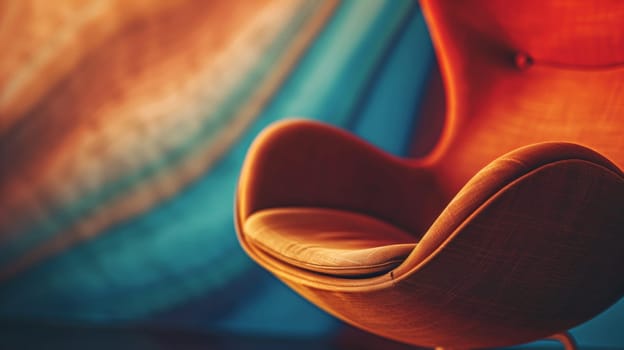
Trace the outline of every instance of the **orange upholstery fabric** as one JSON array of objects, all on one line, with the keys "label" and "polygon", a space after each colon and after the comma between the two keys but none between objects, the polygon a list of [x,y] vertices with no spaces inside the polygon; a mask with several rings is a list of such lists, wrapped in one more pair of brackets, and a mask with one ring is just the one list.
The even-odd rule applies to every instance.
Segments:
[{"label": "orange upholstery fabric", "polygon": [[379,150],[350,134],[344,131],[321,124],[307,121],[287,121],[268,128],[259,135],[250,149],[240,178],[238,202],[240,213],[245,218],[255,212],[263,209],[292,206],[303,207],[318,207],[348,210],[376,217],[413,234],[418,238],[428,227],[444,206],[434,178],[430,172],[406,166],[403,160],[385,155]]},{"label": "orange upholstery fabric", "polygon": [[260,211],[249,217],[244,224],[244,230],[249,233],[250,240],[268,254],[301,268],[337,276],[365,276],[388,272],[399,265],[411,252],[415,246],[414,237],[403,231],[372,217],[345,211],[315,208],[278,208]]},{"label": "orange upholstery fabric", "polygon": [[[431,152],[418,159],[397,159],[343,131],[317,123],[294,121],[277,124],[262,133],[250,149],[241,174],[237,196],[236,221],[241,245],[255,260],[315,304],[346,321],[371,332],[405,342],[425,346],[472,347],[505,346],[529,341],[568,329],[595,316],[624,295],[624,173],[624,39],[618,27],[624,22],[624,2],[511,2],[493,0],[449,2],[423,0],[422,5],[435,44],[444,80],[447,106],[439,138]],[[309,267],[308,262],[319,260],[353,270],[352,262],[328,256],[336,246],[348,246],[363,250],[351,253],[361,257],[373,241],[371,230],[362,229],[362,243],[328,242],[324,233],[338,221],[304,216],[257,221],[256,215],[274,212],[287,213],[297,206],[366,217],[377,225],[395,227],[412,237],[407,242],[418,242],[400,265],[373,275],[346,276]],[[307,246],[322,244],[320,256],[307,251]],[[393,242],[382,241],[379,249]]]},{"label": "orange upholstery fabric", "polygon": [[621,34],[621,27],[624,20],[624,4],[617,1],[559,1],[545,3],[537,0],[508,2],[496,0],[451,2],[421,1],[434,42],[445,81],[448,100],[445,127],[438,146],[430,156],[449,196],[458,191],[474,173],[501,154],[532,143],[547,141],[566,141],[588,146],[615,162],[620,168],[624,165],[624,38]]}]

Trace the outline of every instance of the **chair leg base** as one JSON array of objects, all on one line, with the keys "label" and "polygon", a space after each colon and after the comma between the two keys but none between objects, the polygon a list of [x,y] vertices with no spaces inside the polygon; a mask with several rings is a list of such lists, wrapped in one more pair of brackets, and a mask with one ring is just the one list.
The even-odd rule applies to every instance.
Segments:
[{"label": "chair leg base", "polygon": [[[550,336],[545,339],[559,341],[564,347],[565,350],[578,350],[577,344],[571,334],[567,332],[562,332]],[[452,347],[436,347],[435,350],[469,350],[468,348]]]},{"label": "chair leg base", "polygon": [[576,343],[572,335],[568,332],[563,332],[552,335],[546,339],[554,340],[559,342],[563,345],[565,350],[578,350],[577,344]]}]

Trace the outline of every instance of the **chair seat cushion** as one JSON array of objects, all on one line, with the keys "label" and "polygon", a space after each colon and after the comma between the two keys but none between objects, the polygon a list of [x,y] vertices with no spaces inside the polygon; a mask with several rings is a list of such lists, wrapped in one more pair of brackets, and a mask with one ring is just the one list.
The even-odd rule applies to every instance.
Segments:
[{"label": "chair seat cushion", "polygon": [[303,269],[336,276],[351,277],[377,275],[385,273],[395,268],[409,255],[416,245],[416,238],[408,233],[392,225],[369,216],[342,210],[318,208],[298,208],[288,207],[261,210],[251,215],[244,223],[244,234],[261,250],[277,259]]}]

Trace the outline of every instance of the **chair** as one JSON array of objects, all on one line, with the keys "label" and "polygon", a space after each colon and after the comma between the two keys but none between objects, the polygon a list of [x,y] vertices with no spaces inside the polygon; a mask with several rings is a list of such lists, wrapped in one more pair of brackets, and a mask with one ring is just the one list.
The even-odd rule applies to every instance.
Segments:
[{"label": "chair", "polygon": [[454,348],[496,347],[523,343],[554,335],[572,349],[575,345],[562,332],[597,315],[624,296],[624,173],[620,170],[624,163],[624,36],[620,35],[624,16],[624,2],[463,1],[458,3],[427,0],[420,2],[435,45],[444,82],[447,105],[440,136],[424,157],[405,160],[388,155],[345,131],[316,122],[296,120],[277,123],[261,133],[250,148],[242,170],[236,196],[235,220],[241,245],[254,260],[313,303],[346,322],[376,334],[419,346]]}]

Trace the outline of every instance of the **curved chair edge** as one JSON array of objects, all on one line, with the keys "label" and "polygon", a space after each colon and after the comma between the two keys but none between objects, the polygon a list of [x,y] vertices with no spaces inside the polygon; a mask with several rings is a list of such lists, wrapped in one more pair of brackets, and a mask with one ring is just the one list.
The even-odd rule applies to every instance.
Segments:
[{"label": "curved chair edge", "polygon": [[[408,277],[437,254],[466,220],[486,204],[487,200],[493,197],[519,179],[547,164],[563,160],[575,159],[584,160],[598,165],[624,179],[624,174],[616,165],[598,153],[586,147],[576,144],[560,142],[546,142],[523,147],[503,155],[478,172],[455,196],[428,230],[405,262],[389,273],[384,275],[360,279],[347,279],[314,273],[290,266],[283,266],[283,262],[279,261],[256,248],[245,239],[239,201],[240,187],[235,194],[235,224],[239,242],[248,255],[265,268],[283,278],[292,279],[315,288],[326,288],[349,291],[383,289]],[[466,198],[470,198],[469,205],[464,205]],[[494,180],[491,179],[494,173]]]}]

